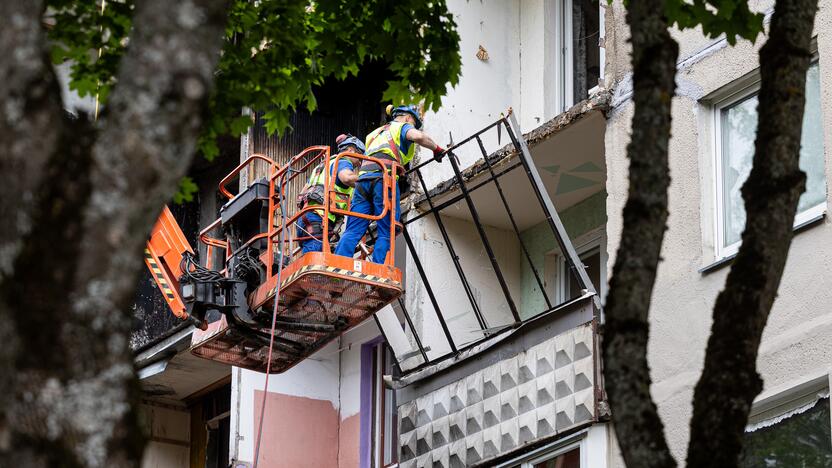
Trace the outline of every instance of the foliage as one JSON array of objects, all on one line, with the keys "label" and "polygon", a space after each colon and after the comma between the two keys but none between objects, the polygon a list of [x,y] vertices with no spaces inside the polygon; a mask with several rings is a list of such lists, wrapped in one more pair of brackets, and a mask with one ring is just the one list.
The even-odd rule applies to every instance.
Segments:
[{"label": "foliage", "polygon": [[[216,86],[200,142],[200,150],[209,160],[218,154],[216,139],[222,135],[238,136],[248,129],[252,119],[241,115],[241,108],[246,107],[265,112],[266,127],[270,133],[279,133],[289,128],[289,116],[301,106],[312,112],[316,107],[314,88],[328,78],[342,79],[357,75],[362,65],[374,60],[385,62],[393,77],[387,83],[383,99],[395,102],[423,101],[426,108],[437,110],[448,84],[457,85],[461,66],[456,25],[443,0],[362,0],[233,0],[230,7],[224,47],[216,75]],[[128,42],[134,0],[110,0],[101,14],[101,1],[47,0],[54,62],[72,61],[70,86],[82,96],[100,94],[102,103],[116,81],[115,75],[119,60]],[[177,2],[171,2],[172,15]],[[94,51],[102,50],[100,60]]]},{"label": "foliage", "polygon": [[192,178],[188,176],[184,176],[180,181],[178,190],[173,199],[174,203],[179,204],[192,201],[194,195],[198,192],[199,188]]},{"label": "foliage", "polygon": [[[760,13],[753,13],[749,8],[747,0],[693,0],[692,3],[685,0],[664,0],[665,14],[670,26],[676,25],[681,30],[701,26],[704,34],[712,39],[724,33],[729,44],[734,45],[739,37],[754,42],[759,33],[763,30],[763,23],[764,15]],[[624,0],[625,7],[632,0]],[[607,1],[611,4],[612,0]]]},{"label": "foliage", "polygon": [[102,11],[100,1],[90,2],[71,0],[48,0],[48,11],[46,22],[49,26],[49,38],[52,44],[52,61],[57,64],[70,60],[72,64],[70,88],[78,92],[80,96],[94,96],[97,92],[101,101],[105,101],[114,83],[115,73],[127,42],[127,36],[132,24],[132,1],[110,1]]},{"label": "foliage", "polygon": [[763,13],[752,13],[746,0],[693,0],[693,3],[689,3],[684,0],[665,0],[665,13],[671,25],[675,24],[681,29],[692,28],[701,25],[703,33],[712,39],[724,33],[729,44],[734,45],[738,36],[753,42],[763,29]]}]

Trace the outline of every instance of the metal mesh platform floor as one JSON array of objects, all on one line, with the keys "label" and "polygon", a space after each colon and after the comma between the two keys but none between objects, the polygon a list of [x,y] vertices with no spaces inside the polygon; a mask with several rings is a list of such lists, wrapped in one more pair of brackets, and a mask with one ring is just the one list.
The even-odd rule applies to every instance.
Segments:
[{"label": "metal mesh platform floor", "polygon": [[[284,372],[402,295],[401,272],[395,268],[323,253],[308,253],[285,269],[280,293],[278,314],[279,322],[275,336],[271,372],[276,373]],[[257,329],[240,325],[229,325],[223,316],[222,323],[209,325],[209,330],[194,332],[191,353],[201,357],[265,373],[268,354],[269,326]],[[251,302],[265,313],[272,310],[276,285],[275,281],[265,284],[252,294]],[[302,330],[304,323],[331,328],[325,331]]]}]

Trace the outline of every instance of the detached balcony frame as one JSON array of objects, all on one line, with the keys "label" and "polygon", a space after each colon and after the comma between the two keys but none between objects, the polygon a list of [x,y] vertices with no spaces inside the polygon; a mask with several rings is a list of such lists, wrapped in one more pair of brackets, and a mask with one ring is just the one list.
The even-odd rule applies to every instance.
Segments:
[{"label": "detached balcony frame", "polygon": [[[407,171],[423,193],[416,204],[425,208],[411,210],[402,219],[402,237],[407,247],[407,265],[399,266],[421,281],[408,285],[407,294],[420,303],[409,309],[407,297],[403,297],[375,314],[375,319],[393,353],[400,374],[395,385],[401,387],[476,355],[505,339],[521,326],[581,309],[581,325],[599,316],[600,304],[597,293],[568,235],[542,180],[514,115],[510,112],[503,117],[463,140],[450,146],[449,155],[439,161],[430,158]],[[579,286],[580,295],[558,300],[550,293],[523,237],[520,220],[512,208],[512,199],[516,208],[518,199],[535,206],[564,258],[566,269]],[[543,309],[522,312],[517,299],[517,285],[512,285],[495,249],[500,247],[488,236],[489,227],[475,201],[476,196],[501,204],[514,238],[529,281],[542,296]],[[481,268],[491,270],[493,287],[487,292],[502,299],[502,304],[481,304],[472,285],[471,267],[465,269],[465,258],[459,255],[460,240],[449,230],[449,211],[467,213],[462,217],[472,224],[483,255],[488,259]],[[427,236],[416,224],[430,222],[433,233],[437,233],[452,268],[436,268],[414,237],[418,234]],[[449,166],[454,177],[443,184],[456,190],[430,190],[423,171],[439,165]],[[450,271],[450,277],[459,285],[455,289],[460,307],[448,307],[448,286],[437,283],[437,270]],[[468,171],[462,171],[455,153],[471,156],[481,155],[480,171],[474,181]],[[506,136],[509,143],[490,155],[485,147],[494,141]],[[470,328],[463,333],[456,330],[451,320],[464,320]],[[501,318],[494,319],[494,308],[506,311]],[[468,308],[464,317],[458,312],[461,308]],[[517,183],[519,177],[526,183],[522,188]],[[505,185],[512,173],[512,185]]]}]

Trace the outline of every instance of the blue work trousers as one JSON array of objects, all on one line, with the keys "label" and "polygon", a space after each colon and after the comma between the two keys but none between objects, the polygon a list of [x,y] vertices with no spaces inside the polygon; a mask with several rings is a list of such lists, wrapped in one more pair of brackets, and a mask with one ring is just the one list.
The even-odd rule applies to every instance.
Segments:
[{"label": "blue work trousers", "polygon": [[[358,213],[378,216],[384,209],[384,198],[383,181],[379,178],[372,179],[359,179],[352,197],[350,210]],[[348,216],[345,231],[341,238],[335,253],[343,256],[352,257],[359,242],[366,232],[371,221],[363,218]],[[390,231],[391,223],[389,213],[377,221],[377,238],[371,260],[375,263],[383,264],[390,247]],[[400,220],[400,192],[396,183],[394,204],[396,221]],[[361,192],[366,192],[368,198]]]},{"label": "blue work trousers", "polygon": [[[310,238],[310,233],[316,232],[312,228],[308,226],[306,220],[310,223],[322,223],[322,217],[313,212],[307,214],[296,221],[296,238],[307,238],[299,241],[303,254],[310,252],[322,252],[322,241],[319,239],[322,234],[318,234],[318,238]],[[319,232],[322,227],[319,226],[315,228]]]}]

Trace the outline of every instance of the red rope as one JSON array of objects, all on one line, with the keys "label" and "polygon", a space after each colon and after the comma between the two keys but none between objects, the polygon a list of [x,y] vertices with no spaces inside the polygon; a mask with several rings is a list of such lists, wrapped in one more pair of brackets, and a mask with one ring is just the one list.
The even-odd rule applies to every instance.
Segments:
[{"label": "red rope", "polygon": [[280,187],[281,201],[281,226],[283,227],[280,232],[279,241],[281,255],[279,259],[277,277],[277,287],[274,297],[274,303],[270,333],[269,348],[265,381],[257,434],[255,441],[255,451],[253,464],[253,468],[257,468],[259,461],[259,456],[268,389],[268,385],[272,361],[274,340],[276,328],[276,317],[278,312],[279,298],[281,291],[281,277],[283,266],[283,246],[286,218],[284,184],[283,177],[281,177]]}]

